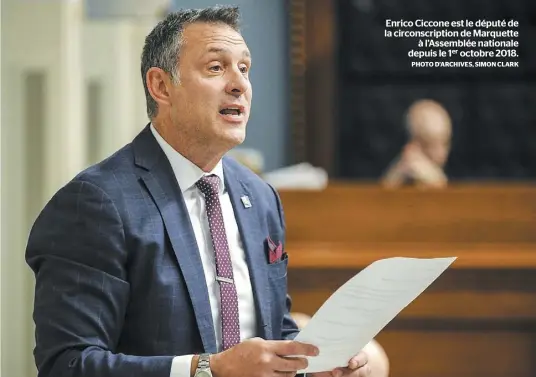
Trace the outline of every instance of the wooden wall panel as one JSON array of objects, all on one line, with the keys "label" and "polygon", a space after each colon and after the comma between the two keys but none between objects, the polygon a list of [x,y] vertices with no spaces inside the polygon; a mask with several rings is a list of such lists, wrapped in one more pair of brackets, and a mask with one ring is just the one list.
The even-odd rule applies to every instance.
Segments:
[{"label": "wooden wall panel", "polygon": [[336,139],[335,126],[338,122],[336,109],[337,97],[336,89],[334,84],[337,73],[336,50],[337,44],[335,18],[335,2],[323,0],[289,0],[290,46],[290,78],[291,84],[290,91],[291,103],[290,103],[292,138],[290,154],[295,162],[308,162],[325,169],[330,173],[334,172],[336,163],[334,159],[334,150]]},{"label": "wooden wall panel", "polygon": [[476,331],[466,330],[458,331],[454,330],[444,331],[400,331],[394,330],[381,333],[377,339],[384,347],[390,358],[391,370],[391,377],[413,377],[417,376],[428,377],[440,376],[471,377],[533,377],[536,370],[535,333],[529,333],[506,331]]},{"label": "wooden wall panel", "polygon": [[[442,275],[420,296],[416,300],[403,310],[397,319],[443,320],[484,321],[500,321],[511,323],[515,321],[524,321],[533,322],[536,326],[536,273],[532,270],[465,270],[449,269]],[[336,290],[360,270],[324,269],[318,268],[312,269],[292,267],[292,260],[288,259],[291,267],[288,278],[289,289],[293,297],[293,305],[296,310],[312,315],[329,297]]]},{"label": "wooden wall panel", "polygon": [[338,287],[375,260],[394,256],[427,257],[457,256],[458,260],[423,293],[378,334],[377,339],[387,351],[391,362],[391,377],[504,377],[535,377],[536,371],[536,189],[530,185],[488,186],[459,186],[440,191],[423,191],[412,189],[390,191],[377,187],[333,183],[327,190],[320,192],[281,192],[287,223],[286,249],[289,254],[289,291],[293,299],[293,310],[312,315]]}]

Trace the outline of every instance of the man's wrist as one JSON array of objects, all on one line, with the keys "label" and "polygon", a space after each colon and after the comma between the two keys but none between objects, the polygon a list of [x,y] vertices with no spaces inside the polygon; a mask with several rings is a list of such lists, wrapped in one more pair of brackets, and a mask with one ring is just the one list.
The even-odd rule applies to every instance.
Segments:
[{"label": "man's wrist", "polygon": [[191,364],[190,375],[192,377],[196,376],[195,375],[199,360],[199,355],[194,355],[192,358]]},{"label": "man's wrist", "polygon": [[211,372],[213,377],[221,377],[221,372],[219,368],[220,366],[220,358],[221,354],[217,354],[219,353],[210,355],[210,364]]},{"label": "man's wrist", "polygon": [[[209,357],[209,363],[210,371],[213,377],[220,377],[219,366],[220,365],[219,360],[219,354],[211,354]],[[191,377],[195,377],[196,371],[198,367],[199,363],[200,355],[194,355],[192,358],[191,364],[190,375]]]}]

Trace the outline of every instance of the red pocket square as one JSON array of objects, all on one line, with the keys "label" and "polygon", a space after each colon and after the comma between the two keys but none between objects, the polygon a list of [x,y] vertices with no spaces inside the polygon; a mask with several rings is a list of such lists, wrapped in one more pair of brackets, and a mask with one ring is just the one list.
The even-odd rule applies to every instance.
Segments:
[{"label": "red pocket square", "polygon": [[276,262],[282,258],[283,251],[283,247],[280,241],[276,244],[270,237],[267,238],[269,253],[269,263],[271,264]]}]

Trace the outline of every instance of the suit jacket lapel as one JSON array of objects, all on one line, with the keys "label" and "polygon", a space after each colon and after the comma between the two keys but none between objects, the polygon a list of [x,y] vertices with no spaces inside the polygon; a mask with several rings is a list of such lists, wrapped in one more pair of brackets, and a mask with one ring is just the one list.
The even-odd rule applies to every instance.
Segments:
[{"label": "suit jacket lapel", "polygon": [[143,168],[140,178],[144,183],[154,200],[161,214],[170,239],[173,250],[186,283],[205,351],[212,353],[216,353],[216,342],[208,292],[201,260],[195,236],[182,195],[168,160],[151,133],[148,127],[134,140],[135,164]]},{"label": "suit jacket lapel", "polygon": [[[248,265],[255,301],[257,316],[258,332],[259,336],[270,340],[272,336],[272,329],[270,311],[271,304],[267,272],[265,267],[266,263],[263,244],[264,236],[260,230],[258,207],[256,204],[256,199],[250,190],[246,182],[242,181],[237,173],[229,165],[224,158],[224,164],[225,182],[232,204],[244,247]],[[245,196],[249,199],[251,206],[246,206],[241,200]]]}]

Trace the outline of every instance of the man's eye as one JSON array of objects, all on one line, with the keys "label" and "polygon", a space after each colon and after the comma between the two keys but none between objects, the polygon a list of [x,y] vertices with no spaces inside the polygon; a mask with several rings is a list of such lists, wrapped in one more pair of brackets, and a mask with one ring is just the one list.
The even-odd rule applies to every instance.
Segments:
[{"label": "man's eye", "polygon": [[217,72],[221,70],[221,66],[219,65],[214,65],[216,66],[211,66],[209,69],[214,72]]},{"label": "man's eye", "polygon": [[247,73],[249,69],[248,68],[247,66],[244,66],[240,68],[241,72],[243,73]]}]

